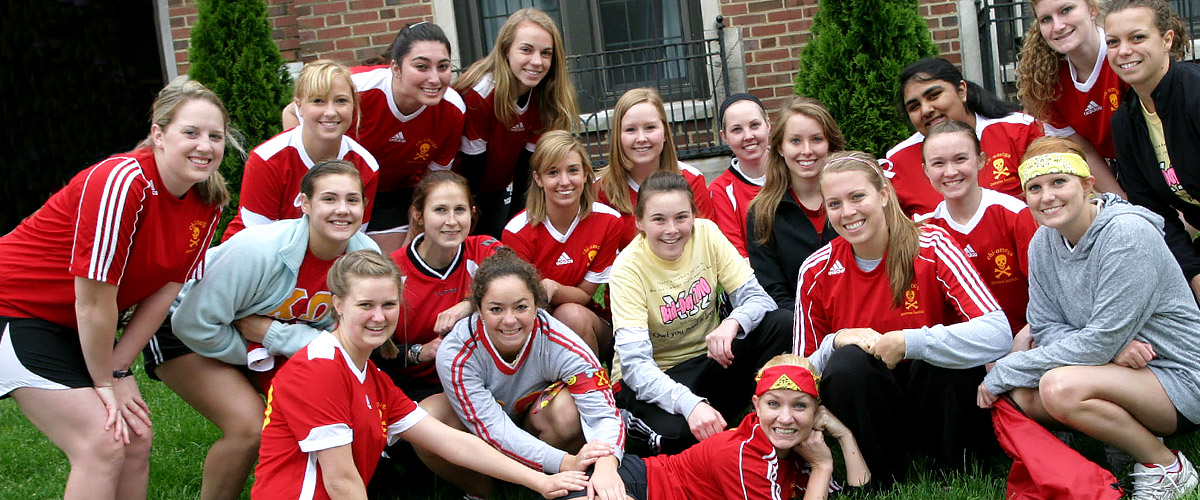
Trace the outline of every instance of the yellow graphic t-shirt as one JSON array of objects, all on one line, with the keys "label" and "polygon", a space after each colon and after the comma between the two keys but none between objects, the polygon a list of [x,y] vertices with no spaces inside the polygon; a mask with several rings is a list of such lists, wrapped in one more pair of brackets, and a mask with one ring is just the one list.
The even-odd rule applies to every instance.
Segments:
[{"label": "yellow graphic t-shirt", "polygon": [[1148,134],[1154,149],[1158,164],[1166,182],[1174,194],[1187,203],[1200,206],[1200,202],[1193,198],[1183,187],[1179,181],[1168,152],[1161,119],[1154,113],[1149,112],[1142,104],[1140,109],[1146,121]]}]

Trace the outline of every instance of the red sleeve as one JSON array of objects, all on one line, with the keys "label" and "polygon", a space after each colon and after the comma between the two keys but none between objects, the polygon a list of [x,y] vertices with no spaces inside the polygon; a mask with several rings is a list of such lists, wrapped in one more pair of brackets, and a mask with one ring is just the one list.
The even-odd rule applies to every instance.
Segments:
[{"label": "red sleeve", "polygon": [[443,133],[443,139],[438,143],[442,145],[431,162],[443,166],[452,167],[461,145],[466,123],[464,114],[455,105],[447,105],[447,112],[443,114],[446,119],[436,125]]},{"label": "red sleeve", "polygon": [[462,152],[471,155],[477,155],[486,152],[488,136],[495,120],[494,111],[489,103],[473,89],[466,89],[460,93],[464,101],[466,110],[465,115],[465,122],[462,132]]},{"label": "red sleeve", "polygon": [[830,323],[821,300],[822,294],[819,289],[820,284],[818,279],[823,273],[825,261],[811,261],[806,261],[802,268],[798,285],[797,307],[795,311],[793,353],[798,355],[809,356],[815,351],[824,337],[830,333]]},{"label": "red sleeve", "polygon": [[407,416],[417,408],[417,405],[400,389],[393,383],[391,377],[376,368],[373,367],[369,369],[376,370],[374,374],[378,381],[383,387],[382,396],[381,398],[384,402],[384,408],[380,409],[384,412],[384,419],[389,424],[397,422]]},{"label": "red sleeve", "polygon": [[1015,215],[1015,220],[1013,224],[1014,236],[1018,258],[1020,262],[1020,268],[1025,276],[1029,276],[1028,261],[1028,249],[1032,238],[1038,227],[1037,222],[1033,219],[1029,208],[1024,208]]},{"label": "red sleeve", "polygon": [[944,230],[931,226],[924,226],[923,230],[928,232],[922,238],[930,238],[936,258],[938,281],[943,287],[943,292],[948,302],[953,304],[964,321],[977,317],[1000,308],[990,290],[966,255]]},{"label": "red sleeve", "polygon": [[84,182],[77,213],[70,270],[73,275],[119,286],[127,263],[134,236],[142,221],[139,217],[143,211],[149,185],[137,160],[129,157],[114,157],[94,166]]},{"label": "red sleeve", "polygon": [[724,191],[725,186],[719,186],[715,182],[709,192],[711,205],[712,218],[726,238],[732,243],[742,257],[748,257],[744,233],[745,220],[740,220],[735,209]]},{"label": "red sleeve", "polygon": [[623,237],[624,227],[620,219],[615,217],[608,219],[607,226],[595,258],[590,264],[588,270],[595,273],[603,273],[611,268],[617,255],[621,249],[621,241]]},{"label": "red sleeve", "polygon": [[701,174],[689,177],[688,181],[692,188],[694,198],[698,211],[698,216],[702,218],[712,219],[713,215],[712,201],[704,178]]},{"label": "red sleeve", "polygon": [[[256,153],[252,153],[245,163],[239,197],[239,210],[246,210],[262,216],[273,221],[280,220],[285,217],[278,210],[283,205],[281,198],[285,189],[280,184],[280,179],[285,177],[275,169],[273,164],[266,161]],[[286,156],[286,152],[281,152],[276,155],[280,157]]]},{"label": "red sleeve", "polygon": [[518,257],[529,262],[533,262],[533,254],[532,250],[527,243],[528,243],[524,237],[505,228],[502,235],[502,244],[513,249]]},{"label": "red sleeve", "polygon": [[292,359],[273,380],[266,417],[269,421],[274,411],[283,416],[289,430],[298,442],[316,445],[318,449],[328,449],[320,443],[327,432],[318,429],[340,424],[345,425],[348,432],[353,422],[351,412],[352,401],[348,401],[353,389],[347,384],[347,377],[339,371],[349,370],[341,359]]},{"label": "red sleeve", "polygon": [[376,196],[378,180],[378,173],[365,164],[365,163],[360,157],[355,163],[362,163],[359,169],[362,178],[364,195],[366,202],[362,224],[365,226],[369,223],[373,209]]}]

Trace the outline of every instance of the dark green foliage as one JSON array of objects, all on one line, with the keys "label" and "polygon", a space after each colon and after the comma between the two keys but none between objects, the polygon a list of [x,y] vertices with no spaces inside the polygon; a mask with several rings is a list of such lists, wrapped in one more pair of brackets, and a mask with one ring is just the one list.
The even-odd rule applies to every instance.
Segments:
[{"label": "dark green foliage", "polygon": [[923,18],[918,15],[918,0],[822,0],[812,26],[813,37],[803,50],[795,85],[797,94],[819,99],[827,106],[847,139],[847,150],[862,150],[879,156],[911,133],[910,122],[897,108],[898,74],[904,66],[921,58],[936,55],[937,51]]},{"label": "dark green foliage", "polygon": [[[233,126],[243,134],[243,146],[249,150],[280,132],[280,112],[291,98],[291,79],[279,50],[272,38],[266,3],[262,0],[198,0],[198,22],[191,32],[189,55],[190,68],[189,77],[206,85],[221,97],[230,113]],[[228,221],[236,212],[244,161],[228,150],[220,169],[228,183],[231,199],[223,214],[218,239]]]},{"label": "dark green foliage", "polygon": [[150,105],[164,83],[151,2],[4,0],[0,2],[0,96],[0,112],[9,119],[0,135],[0,149],[6,153],[0,175],[0,236],[7,233],[35,211],[79,171],[115,153],[127,152],[148,135]]}]

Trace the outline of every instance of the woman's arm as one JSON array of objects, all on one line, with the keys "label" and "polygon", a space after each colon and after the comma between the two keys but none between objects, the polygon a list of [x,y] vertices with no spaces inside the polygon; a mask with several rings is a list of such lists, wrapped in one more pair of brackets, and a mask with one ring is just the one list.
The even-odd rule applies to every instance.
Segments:
[{"label": "woman's arm", "polygon": [[[177,282],[169,282],[160,289],[141,301],[136,308],[130,321],[123,330],[122,334],[113,351],[113,370],[129,370],[134,360],[162,324],[172,303],[183,285]],[[150,410],[137,389],[135,380],[129,377],[114,382],[114,386],[119,404],[124,416],[134,432],[140,435],[151,425],[149,414]],[[138,419],[142,425],[133,424],[132,419]]]},{"label": "woman's arm", "polygon": [[587,484],[587,477],[582,472],[570,471],[548,476],[522,465],[502,454],[473,435],[452,429],[434,418],[423,418],[400,436],[416,446],[433,453],[457,465],[506,481],[523,485],[537,492],[546,498],[555,498],[566,494],[570,491],[581,491]]},{"label": "woman's arm", "polygon": [[355,465],[352,452],[351,443],[331,448],[315,451],[318,464],[320,466],[324,487],[331,500],[367,500],[366,486]]},{"label": "woman's arm", "polygon": [[116,301],[118,289],[116,285],[77,276],[74,280],[75,296],[75,308],[82,351],[89,375],[92,379],[96,392],[106,408],[107,415],[104,430],[113,430],[116,441],[129,443],[127,426],[120,414],[119,403],[114,392],[112,372],[113,361],[113,345],[118,317],[117,303]]},{"label": "woman's arm", "polygon": [[544,278],[542,281],[543,286],[546,290],[551,305],[555,306],[566,303],[574,303],[585,305],[591,302],[593,295],[598,288],[598,284],[583,280],[574,286],[562,284],[549,278]]}]

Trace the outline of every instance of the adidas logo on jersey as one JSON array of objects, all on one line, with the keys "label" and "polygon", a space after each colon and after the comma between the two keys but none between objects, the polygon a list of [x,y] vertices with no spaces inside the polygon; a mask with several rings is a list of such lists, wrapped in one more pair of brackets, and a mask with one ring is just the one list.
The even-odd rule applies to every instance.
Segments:
[{"label": "adidas logo on jersey", "polygon": [[974,258],[978,257],[978,253],[974,250],[970,244],[969,244],[964,248],[964,252],[968,257],[973,258]]},{"label": "adidas logo on jersey", "polygon": [[515,132],[520,132],[525,131],[525,128],[523,124],[524,123],[518,122],[514,126],[510,128],[510,131]]},{"label": "adidas logo on jersey", "polygon": [[555,265],[568,265],[573,263],[573,259],[568,256],[564,251],[558,258]]},{"label": "adidas logo on jersey", "polygon": [[834,275],[841,274],[845,272],[845,268],[839,260],[834,262],[827,274],[831,276]]},{"label": "adidas logo on jersey", "polygon": [[389,142],[394,142],[403,143],[407,142],[402,132],[399,132],[389,139]]},{"label": "adidas logo on jersey", "polygon": [[1101,106],[1099,106],[1095,101],[1090,101],[1086,107],[1083,113],[1086,116],[1102,110]]}]

